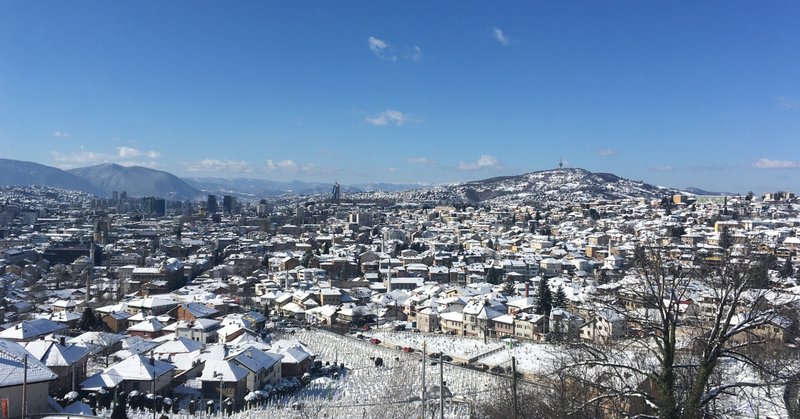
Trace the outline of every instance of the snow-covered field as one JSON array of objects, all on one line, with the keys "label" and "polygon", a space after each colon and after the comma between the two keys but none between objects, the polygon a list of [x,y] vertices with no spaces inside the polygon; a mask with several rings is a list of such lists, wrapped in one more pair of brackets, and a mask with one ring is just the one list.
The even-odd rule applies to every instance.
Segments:
[{"label": "snow-covered field", "polygon": [[433,353],[442,352],[447,355],[462,358],[471,358],[503,347],[503,345],[495,340],[490,340],[487,345],[482,338],[472,337],[456,337],[448,335],[425,334],[408,332],[396,332],[380,331],[378,332],[370,332],[370,335],[379,339],[385,344],[412,348],[416,351],[421,351],[424,341],[428,354]]},{"label": "snow-covered field", "polygon": [[[406,353],[353,338],[323,331],[311,330],[297,333],[291,337],[300,341],[316,352],[318,360],[343,363],[348,370],[338,379],[318,379],[290,397],[262,408],[261,413],[283,417],[325,417],[348,418],[401,418],[418,417],[422,411],[422,358],[420,353]],[[445,410],[446,416],[450,418],[468,417],[470,410],[469,402],[479,402],[491,400],[493,392],[510,387],[510,379],[446,364],[443,369],[446,386],[459,402],[447,402]],[[431,365],[435,360],[426,359],[426,382],[430,398],[436,398],[432,386],[438,386],[440,378],[439,365]],[[427,411],[429,416],[438,406],[438,399],[428,401]],[[384,359],[384,367],[377,368],[374,363],[375,356]],[[303,405],[302,411],[288,411],[284,406]]]}]

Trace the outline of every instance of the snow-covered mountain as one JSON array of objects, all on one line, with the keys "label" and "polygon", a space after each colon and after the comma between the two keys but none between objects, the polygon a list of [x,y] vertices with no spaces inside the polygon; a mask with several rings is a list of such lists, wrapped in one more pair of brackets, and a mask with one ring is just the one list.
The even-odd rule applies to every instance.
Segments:
[{"label": "snow-covered mountain", "polygon": [[94,187],[103,191],[106,197],[114,191],[126,191],[129,197],[144,197],[148,196],[165,197],[169,199],[188,200],[203,198],[202,193],[171,173],[137,166],[127,167],[108,163],[94,166],[72,169],[68,171],[90,183]]},{"label": "snow-covered mountain", "polygon": [[384,199],[402,202],[522,204],[547,201],[562,201],[585,202],[601,199],[650,198],[660,198],[672,194],[675,190],[655,186],[639,181],[628,180],[609,173],[594,173],[580,168],[564,168],[534,172],[515,176],[499,177],[453,185],[440,186],[392,193],[355,194],[354,198],[365,199],[370,195],[377,199]]},{"label": "snow-covered mountain", "polygon": [[38,185],[65,189],[76,190],[98,195],[103,193],[102,189],[95,186],[74,174],[52,167],[32,162],[7,159],[0,159],[0,185],[17,186],[25,186]]}]

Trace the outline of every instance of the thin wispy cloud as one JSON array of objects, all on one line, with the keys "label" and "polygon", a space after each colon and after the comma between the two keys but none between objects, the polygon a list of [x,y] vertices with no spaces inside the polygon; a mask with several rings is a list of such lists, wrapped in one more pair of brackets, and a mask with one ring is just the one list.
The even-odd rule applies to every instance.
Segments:
[{"label": "thin wispy cloud", "polygon": [[397,61],[397,56],[393,53],[393,49],[390,44],[385,41],[373,36],[369,36],[368,41],[368,46],[370,50],[376,56],[381,59],[389,61]]},{"label": "thin wispy cloud", "polygon": [[128,158],[132,158],[137,157],[141,155],[141,151],[135,148],[123,146],[117,148],[119,157]]},{"label": "thin wispy cloud", "polygon": [[652,171],[661,172],[671,172],[675,170],[675,168],[671,165],[656,165],[655,166],[651,166],[648,168]]},{"label": "thin wispy cloud", "polygon": [[[107,163],[113,163],[125,166],[138,166],[154,168],[158,166],[156,159],[161,157],[160,153],[153,151],[144,154],[140,151],[136,149],[128,147],[119,147],[116,153],[107,153],[91,151],[64,152],[52,151],[51,156],[57,167],[64,169]],[[144,155],[151,159],[150,161],[135,159]]]},{"label": "thin wispy cloud", "polygon": [[54,161],[58,163],[60,167],[77,167],[81,165],[107,163],[111,161],[111,156],[107,154],[89,151],[83,151],[67,153],[57,152],[59,151],[52,151],[51,155]]},{"label": "thin wispy cloud", "polygon": [[270,158],[266,163],[268,170],[276,170],[280,169],[285,170],[296,170],[298,166],[293,160],[285,160],[274,162]]},{"label": "thin wispy cloud", "polygon": [[404,57],[405,58],[409,59],[415,62],[419,62],[422,61],[423,57],[423,53],[420,47],[416,46],[410,48],[408,48]]},{"label": "thin wispy cloud", "polygon": [[606,157],[613,156],[617,154],[618,154],[616,150],[608,148],[604,149],[600,149],[596,151],[597,156]]},{"label": "thin wispy cloud", "polygon": [[779,106],[785,109],[800,109],[800,99],[785,97],[778,97],[777,100]]},{"label": "thin wispy cloud", "polygon": [[57,130],[52,133],[53,136],[57,138],[70,138],[71,136],[72,135],[66,132],[60,131]]},{"label": "thin wispy cloud", "polygon": [[759,158],[751,164],[751,167],[759,169],[795,169],[800,168],[800,161],[796,161],[788,160],[777,159]]},{"label": "thin wispy cloud", "polygon": [[463,170],[475,170],[495,168],[501,167],[501,163],[494,157],[490,155],[482,155],[477,161],[473,162],[465,162],[463,161],[459,162],[458,169]]},{"label": "thin wispy cloud", "polygon": [[377,57],[386,61],[395,62],[399,59],[408,60],[415,62],[421,62],[424,56],[421,47],[415,45],[413,46],[404,46],[396,49],[392,44],[382,39],[372,36],[368,36],[368,49]]},{"label": "thin wispy cloud", "polygon": [[420,122],[415,118],[414,118],[409,115],[399,111],[391,109],[388,109],[373,117],[369,117],[364,120],[368,125],[379,126],[394,125],[401,126],[410,123],[415,123]]},{"label": "thin wispy cloud", "polygon": [[198,161],[184,163],[184,168],[189,172],[222,173],[251,173],[255,171],[252,165],[242,160],[209,159],[205,159]]},{"label": "thin wispy cloud", "polygon": [[316,174],[323,172],[313,163],[300,164],[290,159],[275,161],[268,159],[265,167],[268,172],[281,172],[287,174],[301,174],[305,175]]},{"label": "thin wispy cloud", "polygon": [[502,45],[506,46],[511,44],[512,40],[504,33],[502,29],[498,28],[494,27],[496,28],[492,28],[492,36],[496,41]]},{"label": "thin wispy cloud", "polygon": [[428,158],[424,157],[413,157],[408,159],[407,158],[407,162],[411,164],[418,165],[432,165],[436,163],[432,160]]}]

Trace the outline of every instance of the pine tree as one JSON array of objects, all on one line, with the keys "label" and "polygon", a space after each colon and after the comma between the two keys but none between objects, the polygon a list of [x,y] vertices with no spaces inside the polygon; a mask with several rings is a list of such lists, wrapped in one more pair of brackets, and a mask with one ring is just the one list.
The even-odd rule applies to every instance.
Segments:
[{"label": "pine tree", "polygon": [[92,308],[88,306],[83,310],[79,325],[80,330],[86,331],[90,331],[95,329],[96,325],[96,318],[92,309]]},{"label": "pine tree", "polygon": [[600,285],[603,285],[608,283],[609,281],[606,270],[601,270],[601,272],[600,277],[598,281]]},{"label": "pine tree", "polygon": [[503,291],[502,289],[503,294],[507,295],[508,296],[514,295],[516,291],[515,285],[516,285],[513,280],[508,279],[504,282]]},{"label": "pine tree", "polygon": [[791,256],[788,256],[785,261],[784,265],[782,267],[779,272],[781,277],[783,278],[787,278],[792,276],[794,272],[793,266],[791,260]]},{"label": "pine tree", "polygon": [[733,243],[733,239],[731,233],[727,230],[729,229],[723,229],[719,236],[719,246],[724,249],[728,249]]},{"label": "pine tree", "polygon": [[539,283],[537,291],[536,310],[536,314],[548,316],[552,308],[552,302],[553,298],[551,290],[550,292],[549,282],[547,278],[542,278]]},{"label": "pine tree", "polygon": [[552,306],[558,308],[566,308],[566,295],[562,285],[560,284],[554,297],[553,300]]},{"label": "pine tree", "polygon": [[306,268],[310,267],[310,264],[313,257],[313,252],[312,254],[311,250],[306,250],[306,251],[301,262],[301,265]]}]

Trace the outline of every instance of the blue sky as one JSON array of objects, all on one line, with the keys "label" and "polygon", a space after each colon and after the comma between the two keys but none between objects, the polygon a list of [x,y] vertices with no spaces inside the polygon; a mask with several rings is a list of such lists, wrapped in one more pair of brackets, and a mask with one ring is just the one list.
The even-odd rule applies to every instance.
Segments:
[{"label": "blue sky", "polygon": [[0,21],[0,144],[2,156],[67,168],[110,162],[153,167],[184,176],[247,177],[357,183],[378,181],[436,183],[461,181],[554,168],[562,158],[569,165],[663,185],[737,192],[800,188],[800,4],[794,1],[654,2],[465,2],[364,2],[44,1],[1,1]]}]

